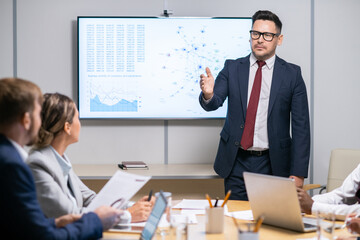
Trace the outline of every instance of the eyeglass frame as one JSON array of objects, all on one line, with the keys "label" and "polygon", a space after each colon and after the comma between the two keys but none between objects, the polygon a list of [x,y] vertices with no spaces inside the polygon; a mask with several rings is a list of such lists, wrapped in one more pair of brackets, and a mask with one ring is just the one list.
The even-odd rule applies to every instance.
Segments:
[{"label": "eyeglass frame", "polygon": [[[250,32],[250,35],[253,40],[257,40],[262,36],[265,41],[270,42],[274,39],[275,36],[278,36],[276,37],[280,36],[280,33],[263,32],[261,32],[252,30],[248,31]],[[271,40],[269,40],[265,39],[264,34],[271,34],[272,36]],[[254,38],[252,37],[252,33],[258,33],[259,35],[259,37],[258,38]]]}]

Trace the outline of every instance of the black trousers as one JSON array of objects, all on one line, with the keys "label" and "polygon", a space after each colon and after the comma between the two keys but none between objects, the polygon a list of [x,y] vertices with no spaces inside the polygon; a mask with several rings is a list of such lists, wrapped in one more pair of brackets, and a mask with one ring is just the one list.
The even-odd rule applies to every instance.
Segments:
[{"label": "black trousers", "polygon": [[272,173],[270,161],[268,152],[264,155],[260,156],[251,155],[250,153],[243,150],[239,148],[237,155],[237,157],[231,172],[229,176],[224,179],[225,191],[225,195],[231,188],[231,194],[229,199],[234,200],[248,200],[243,176],[243,172],[251,172],[271,175]]}]

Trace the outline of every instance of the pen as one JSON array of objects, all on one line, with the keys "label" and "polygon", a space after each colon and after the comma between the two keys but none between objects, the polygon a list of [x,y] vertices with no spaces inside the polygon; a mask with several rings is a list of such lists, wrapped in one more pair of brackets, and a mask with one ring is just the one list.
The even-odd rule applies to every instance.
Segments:
[{"label": "pen", "polygon": [[210,208],[213,208],[213,206],[210,198],[208,194],[205,195],[207,199],[209,202]]},{"label": "pen", "polygon": [[227,193],[225,198],[221,206],[221,207],[225,207],[223,206],[225,205],[227,201],[230,196],[231,192],[231,191],[230,189]]},{"label": "pen", "polygon": [[344,223],[341,227],[341,229],[342,229],[348,226],[350,221],[351,221],[352,218],[356,218],[360,217],[360,213],[351,218],[347,218]]},{"label": "pen", "polygon": [[218,202],[219,198],[217,197],[215,202],[214,207],[217,207]]},{"label": "pen", "polygon": [[239,224],[238,224],[236,219],[232,214],[232,218],[233,220],[235,225],[240,233],[242,233],[242,229],[241,231]]},{"label": "pen", "polygon": [[254,229],[254,232],[258,232],[258,230],[259,230],[262,223],[264,219],[264,216],[260,216],[257,221]]},{"label": "pen", "polygon": [[152,196],[152,190],[150,190],[147,201],[150,201]]}]

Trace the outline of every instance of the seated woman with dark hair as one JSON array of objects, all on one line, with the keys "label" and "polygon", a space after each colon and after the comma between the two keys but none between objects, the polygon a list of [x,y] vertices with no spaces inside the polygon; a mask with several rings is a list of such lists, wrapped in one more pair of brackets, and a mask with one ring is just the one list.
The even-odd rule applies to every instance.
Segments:
[{"label": "seated woman with dark hair", "polygon": [[[52,94],[45,94],[41,114],[42,122],[37,141],[27,161],[27,163],[31,169],[35,180],[36,185],[37,197],[43,211],[47,217],[58,217],[65,214],[74,213],[82,213],[94,198],[96,194],[85,185],[74,172],[70,161],[65,152],[69,145],[78,142],[81,125],[79,120],[78,111],[74,102],[68,97],[58,93]],[[149,202],[146,195],[143,198],[127,209],[122,217],[122,222],[139,222],[147,220],[154,202],[154,198]]]}]

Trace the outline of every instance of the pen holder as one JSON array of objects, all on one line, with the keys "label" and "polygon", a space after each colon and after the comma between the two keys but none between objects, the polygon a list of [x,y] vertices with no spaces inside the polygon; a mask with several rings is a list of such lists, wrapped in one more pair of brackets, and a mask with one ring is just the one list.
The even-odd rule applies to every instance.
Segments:
[{"label": "pen holder", "polygon": [[206,221],[205,219],[206,229],[206,233],[222,233],[224,229],[224,208],[222,207],[214,207],[212,208],[208,207],[205,209]]},{"label": "pen holder", "polygon": [[259,240],[259,233],[257,230],[255,233],[256,223],[249,222],[247,223],[243,222],[245,223],[240,223],[239,226],[238,236],[238,240]]},{"label": "pen holder", "polygon": [[259,232],[240,232],[239,230],[238,239],[239,240],[259,240]]}]

